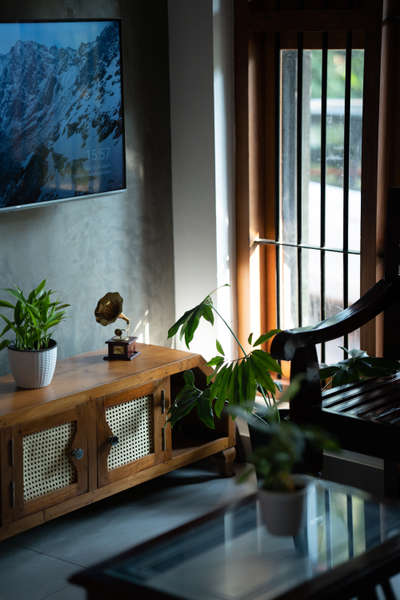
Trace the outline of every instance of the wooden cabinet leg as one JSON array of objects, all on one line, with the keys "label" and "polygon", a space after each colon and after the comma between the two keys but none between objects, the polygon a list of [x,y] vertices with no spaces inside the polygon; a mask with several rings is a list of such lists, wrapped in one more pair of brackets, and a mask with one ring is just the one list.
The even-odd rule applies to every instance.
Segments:
[{"label": "wooden cabinet leg", "polygon": [[230,477],[234,475],[234,471],[233,466],[236,456],[236,449],[233,447],[225,449],[218,454],[213,457],[217,465],[218,470],[221,476]]}]

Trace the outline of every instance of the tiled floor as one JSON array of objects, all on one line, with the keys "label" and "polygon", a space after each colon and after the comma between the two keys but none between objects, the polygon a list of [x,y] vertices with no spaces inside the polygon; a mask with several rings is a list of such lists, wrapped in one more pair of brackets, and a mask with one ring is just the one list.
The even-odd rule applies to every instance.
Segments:
[{"label": "tiled floor", "polygon": [[244,493],[244,488],[236,484],[234,478],[221,478],[203,465],[181,469],[65,516],[0,543],[0,600],[85,600],[85,591],[68,583],[68,577],[77,571],[111,557],[145,540],[177,526],[210,510],[227,499]]},{"label": "tiled floor", "polygon": [[[147,539],[155,536],[209,511],[229,499],[247,493],[255,483],[255,479],[247,487],[237,485],[234,478],[221,478],[208,468],[207,463],[181,469],[33,529],[0,543],[0,600],[86,600],[84,590],[69,583],[67,578],[74,573],[120,553]],[[400,599],[400,574],[392,579],[395,597]],[[377,591],[379,600],[383,600],[382,590],[378,587]]]}]

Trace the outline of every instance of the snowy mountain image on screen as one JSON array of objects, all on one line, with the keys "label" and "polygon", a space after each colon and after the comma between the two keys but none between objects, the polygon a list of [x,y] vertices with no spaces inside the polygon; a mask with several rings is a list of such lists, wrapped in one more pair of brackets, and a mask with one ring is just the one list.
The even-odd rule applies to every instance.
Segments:
[{"label": "snowy mountain image on screen", "polygon": [[93,41],[81,43],[75,47],[44,44],[34,41],[17,40],[6,53],[0,54],[0,207],[8,207],[121,189],[124,185],[124,166],[119,27],[117,21],[100,24],[100,32]]}]

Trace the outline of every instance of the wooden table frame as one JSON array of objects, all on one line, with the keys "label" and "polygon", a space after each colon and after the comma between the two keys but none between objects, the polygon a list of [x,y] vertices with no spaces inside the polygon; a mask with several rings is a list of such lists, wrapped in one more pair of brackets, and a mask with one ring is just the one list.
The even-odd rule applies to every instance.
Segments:
[{"label": "wooden table frame", "polygon": [[[364,598],[375,597],[369,595],[374,587],[380,583],[385,586],[388,582],[388,578],[399,572],[400,535],[396,535],[372,549],[333,568],[329,571],[316,576],[311,579],[276,597],[276,600],[322,600],[349,599],[353,597]],[[169,541],[182,533],[189,532],[217,517],[225,514],[228,505],[218,508],[173,530],[156,537],[139,545],[134,548],[71,577],[70,582],[86,588],[88,600],[105,600],[111,597],[117,597],[121,600],[131,600],[134,596],[144,600],[177,600],[176,596],[161,591],[157,591],[113,577],[104,572],[129,559],[133,559],[149,549],[155,548],[162,542]],[[254,494],[238,501],[237,506],[252,502],[256,498]]]}]

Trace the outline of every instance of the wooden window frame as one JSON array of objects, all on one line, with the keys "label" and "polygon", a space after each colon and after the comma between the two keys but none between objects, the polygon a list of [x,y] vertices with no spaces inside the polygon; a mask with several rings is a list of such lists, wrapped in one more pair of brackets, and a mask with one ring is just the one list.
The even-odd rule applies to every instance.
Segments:
[{"label": "wooden window frame", "polygon": [[[280,108],[276,92],[275,79],[278,69],[280,48],[297,48],[297,33],[303,32],[305,48],[321,48],[322,34],[327,32],[330,48],[346,47],[346,32],[352,31],[352,47],[364,48],[365,69],[364,74],[361,194],[361,295],[377,281],[381,269],[379,251],[379,223],[376,216],[382,212],[382,199],[378,194],[379,81],[381,45],[382,3],[378,1],[365,3],[367,8],[340,10],[272,10],[260,8],[260,3],[237,0],[235,4],[235,62],[236,140],[237,285],[239,337],[244,340],[253,329],[264,331],[277,327],[276,276],[277,254],[275,246],[265,246],[262,253],[254,240],[259,238],[276,239],[276,227],[275,202],[267,200],[275,197],[279,190],[279,142],[278,133]],[[362,328],[360,346],[371,354],[376,354],[377,344],[375,321]]]}]

